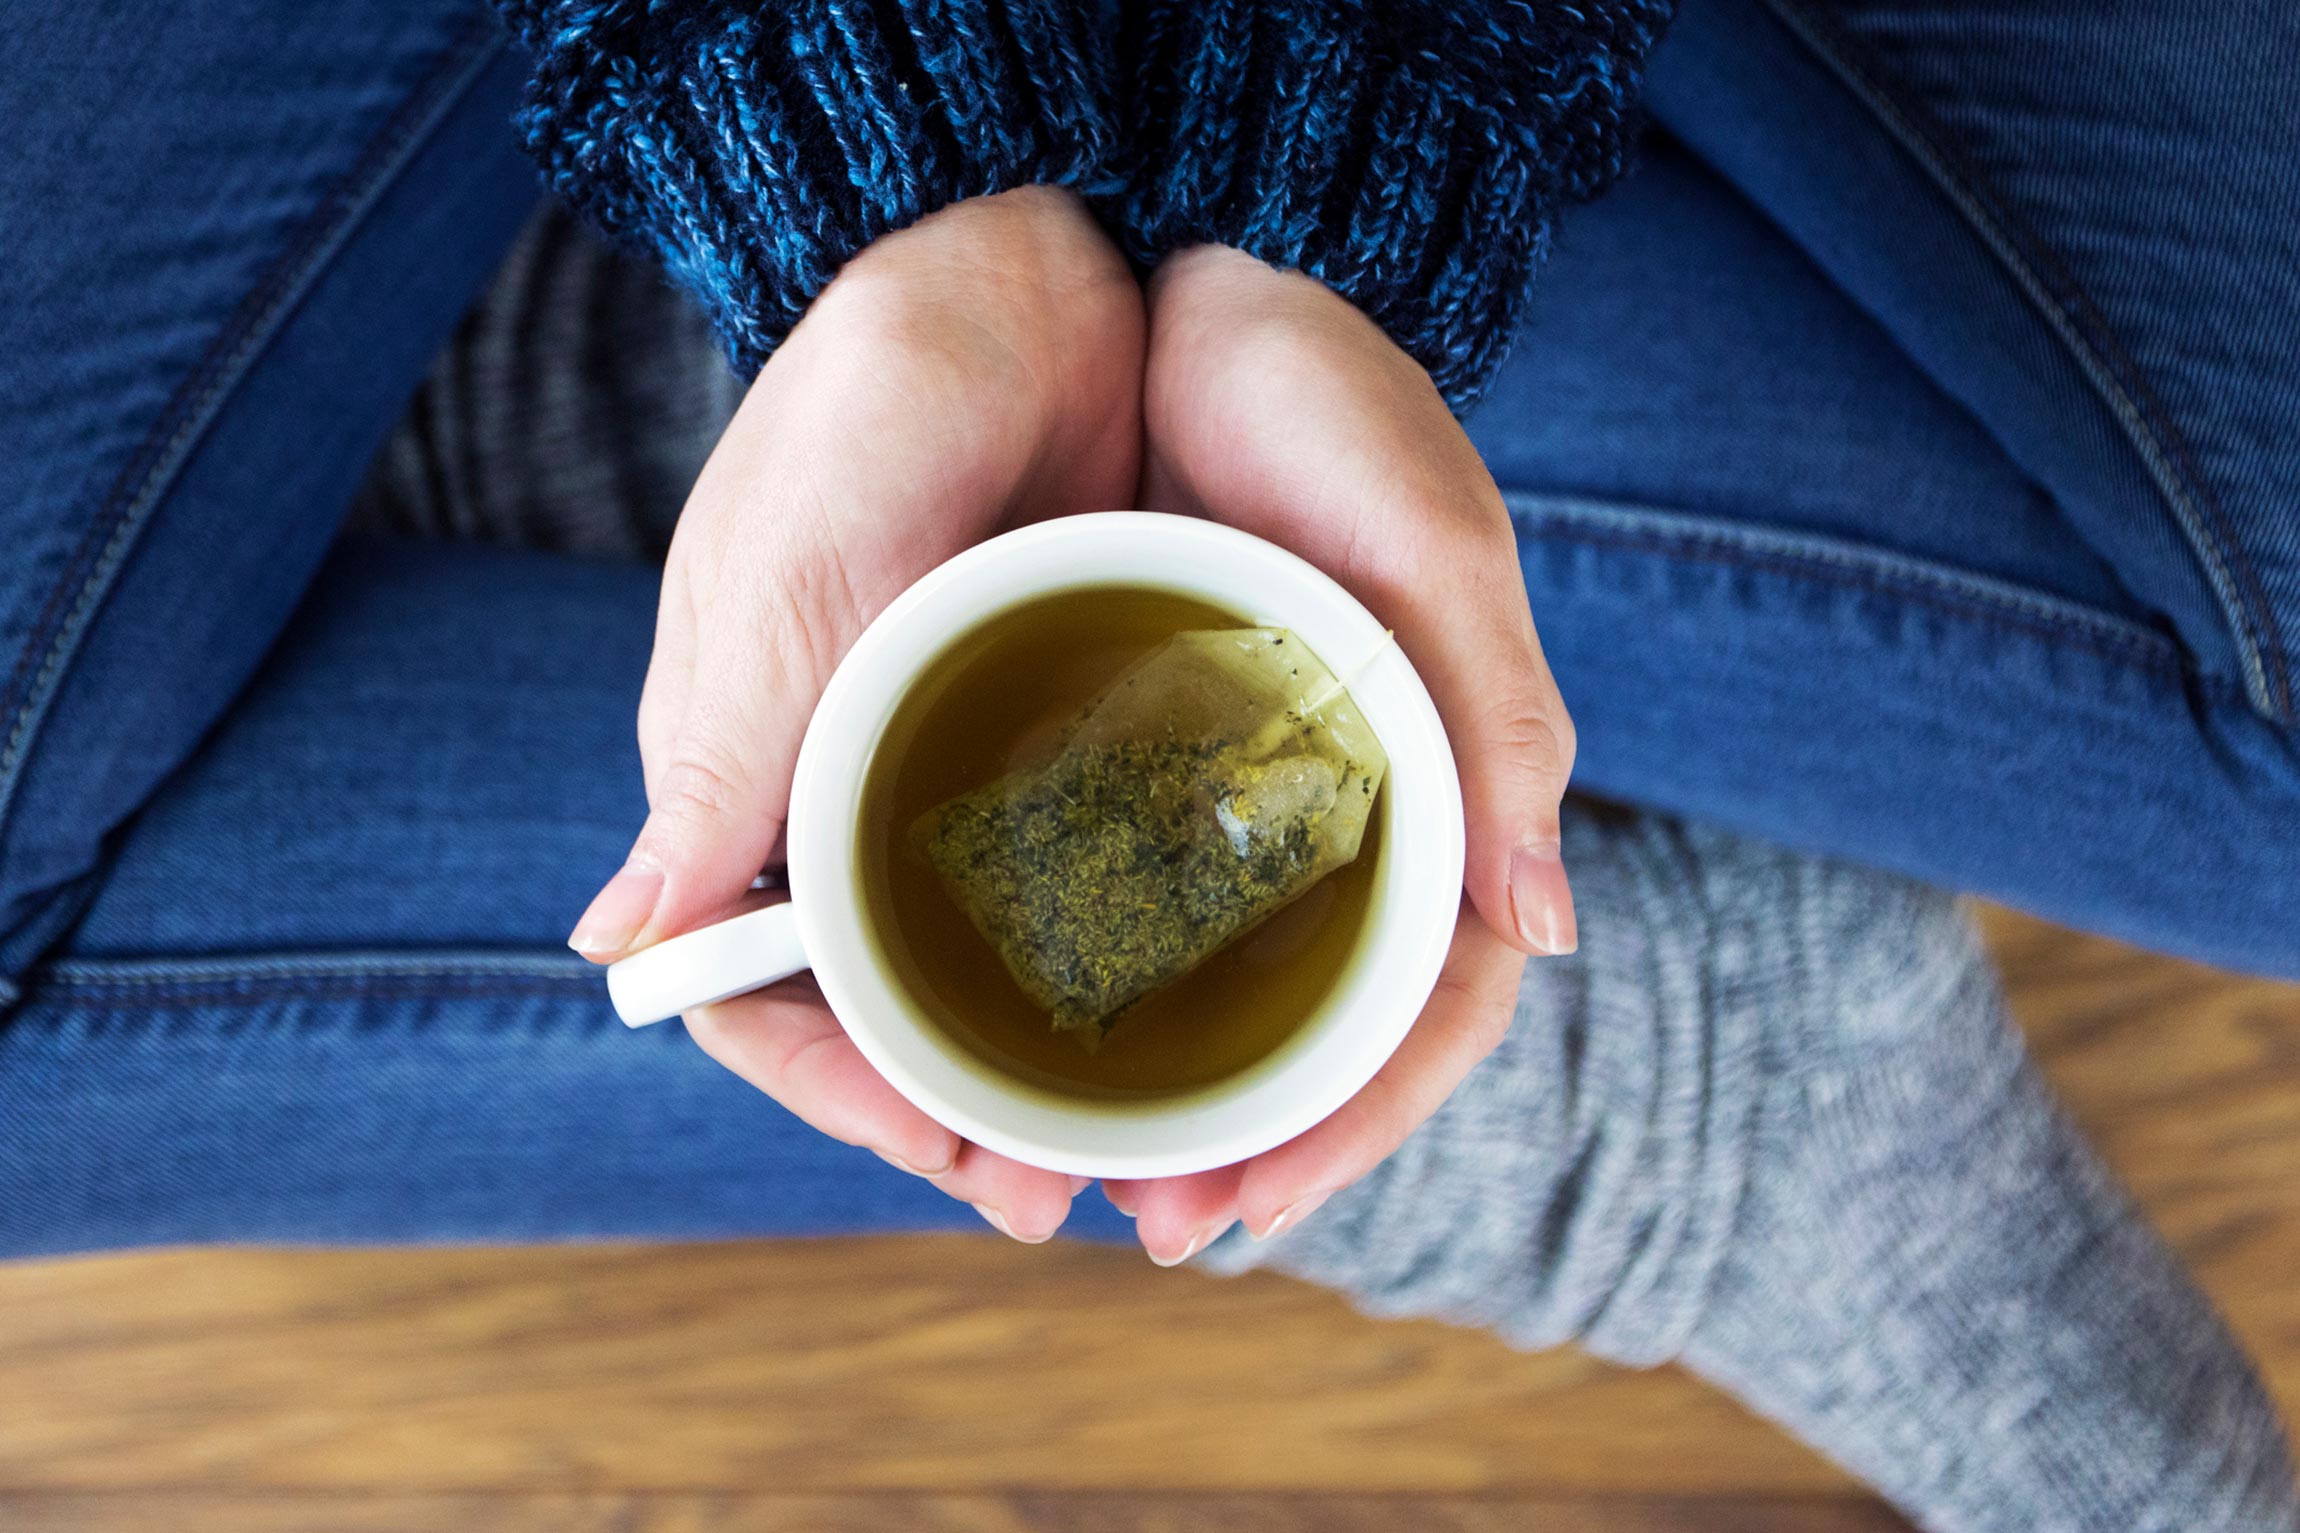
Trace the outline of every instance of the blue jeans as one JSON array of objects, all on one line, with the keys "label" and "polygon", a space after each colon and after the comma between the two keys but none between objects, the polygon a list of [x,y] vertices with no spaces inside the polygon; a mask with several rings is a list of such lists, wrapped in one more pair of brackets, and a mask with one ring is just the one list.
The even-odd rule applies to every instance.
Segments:
[{"label": "blue jeans", "polygon": [[[780,1233],[972,1224],[935,1192],[796,1125],[667,1030],[627,1035],[560,939],[643,812],[631,721],[650,640],[654,571],[526,551],[336,541],[341,513],[407,394],[536,201],[505,124],[520,70],[477,3],[387,0],[315,9],[266,0],[203,0],[121,20],[65,0],[30,0],[0,75],[0,115],[19,139],[0,171],[0,465],[0,1010],[0,1254],[202,1239],[363,1240]],[[1566,224],[1517,359],[1471,425],[1517,516],[1527,590],[1583,740],[1578,780],[1590,791],[1898,869],[2182,954],[2300,977],[2300,453],[2300,124],[2283,106],[2300,24],[2266,6],[2195,7],[2181,19],[2067,3],[1957,7],[1955,24],[1861,0],[1702,0],[1662,49],[1651,88],[1658,135],[1641,174]],[[1097,1201],[1073,1227],[1110,1235],[1122,1222]]]}]

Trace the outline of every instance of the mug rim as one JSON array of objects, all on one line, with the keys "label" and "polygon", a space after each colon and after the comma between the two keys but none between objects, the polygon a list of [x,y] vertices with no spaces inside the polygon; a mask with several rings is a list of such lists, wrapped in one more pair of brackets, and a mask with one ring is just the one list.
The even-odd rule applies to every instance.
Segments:
[{"label": "mug rim", "polygon": [[[1021,1162],[1068,1174],[1127,1179],[1184,1174],[1239,1162],[1288,1140],[1330,1115],[1368,1082],[1404,1038],[1436,983],[1460,908],[1464,836],[1459,778],[1441,720],[1419,676],[1376,619],[1331,577],[1279,546],[1219,523],[1162,513],[1116,511],[1074,515],[1021,527],[962,552],[915,583],[877,617],[839,665],[811,719],[794,773],[787,845],[789,883],[803,945],[826,1001],[862,1054],[906,1099],[961,1136]],[[997,1072],[930,1022],[882,957],[863,898],[857,833],[865,778],[883,735],[914,680],[956,640],[996,614],[1043,595],[1098,586],[1167,589],[1298,633],[1319,656],[1374,656],[1351,682],[1351,697],[1389,753],[1382,867],[1371,906],[1373,930],[1328,998],[1287,1044],[1237,1075],[1181,1094],[1128,1103],[1069,1098]]]}]

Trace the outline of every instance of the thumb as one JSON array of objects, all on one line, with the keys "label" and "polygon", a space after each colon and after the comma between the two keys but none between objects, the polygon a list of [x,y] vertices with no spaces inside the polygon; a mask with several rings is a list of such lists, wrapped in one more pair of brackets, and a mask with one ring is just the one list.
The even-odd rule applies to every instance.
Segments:
[{"label": "thumb", "polygon": [[[1525,608],[1525,589],[1511,579],[1506,594],[1442,611],[1444,633],[1424,648],[1438,709],[1454,739],[1454,759],[1461,770],[1467,853],[1463,882],[1477,911],[1498,937],[1526,954],[1570,954],[1580,941],[1559,843],[1559,810],[1573,766],[1573,728]],[[1516,549],[1509,549],[1507,569],[1516,576]]]},{"label": "thumb", "polygon": [[1481,918],[1502,940],[1528,954],[1572,953],[1578,942],[1572,898],[1560,851],[1560,807],[1577,750],[1573,726],[1540,648],[1517,572],[1514,542],[1504,515],[1464,537],[1445,569],[1423,569],[1410,592],[1401,591],[1389,602],[1399,637],[1425,680],[1448,730],[1462,780],[1466,836],[1465,887]]},{"label": "thumb", "polygon": [[735,909],[774,853],[784,827],[797,748],[821,684],[804,658],[814,647],[781,630],[804,625],[770,620],[717,627],[700,634],[685,692],[686,707],[653,752],[647,775],[649,814],[623,866],[592,901],[569,940],[580,954],[604,962],[711,921]]}]

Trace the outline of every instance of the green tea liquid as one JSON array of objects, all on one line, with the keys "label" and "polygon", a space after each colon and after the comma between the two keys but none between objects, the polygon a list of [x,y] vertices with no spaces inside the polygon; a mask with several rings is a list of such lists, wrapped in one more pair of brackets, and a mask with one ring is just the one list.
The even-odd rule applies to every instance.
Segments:
[{"label": "green tea liquid", "polygon": [[857,852],[860,886],[888,968],[926,1016],[969,1054],[996,1070],[1065,1094],[1117,1098],[1164,1096],[1214,1084],[1269,1056],[1319,1010],[1345,971],[1371,916],[1384,806],[1378,802],[1358,857],[1181,979],[1128,1007],[1095,1053],[1053,1028],[1047,1014],[1028,999],[910,841],[909,827],[925,811],[1046,756],[1067,726],[1125,668],[1178,631],[1249,626],[1249,620],[1168,591],[1100,587],[1042,597],[991,617],[948,647],[911,686],[878,746],[864,786]]}]

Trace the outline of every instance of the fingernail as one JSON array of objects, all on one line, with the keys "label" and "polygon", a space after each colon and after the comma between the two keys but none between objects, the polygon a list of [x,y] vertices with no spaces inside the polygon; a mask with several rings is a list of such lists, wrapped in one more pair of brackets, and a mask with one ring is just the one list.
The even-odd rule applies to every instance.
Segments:
[{"label": "fingernail", "polygon": [[1274,1237],[1283,1230],[1302,1221],[1317,1210],[1330,1197],[1331,1193],[1317,1193],[1300,1199],[1281,1210],[1259,1234],[1252,1234],[1255,1241],[1265,1241]]},{"label": "fingernail", "polygon": [[664,882],[661,870],[627,865],[609,881],[585,910],[567,943],[577,953],[589,958],[606,958],[621,955],[647,923],[660,897]]},{"label": "fingernail", "polygon": [[1189,1260],[1230,1227],[1234,1220],[1224,1220],[1202,1228],[1196,1232],[1181,1253],[1170,1258],[1161,1257],[1153,1253],[1149,1253],[1154,1264],[1163,1268],[1175,1267]]},{"label": "fingernail", "polygon": [[1130,1191],[1123,1192],[1114,1190],[1106,1183],[1104,1189],[1104,1194],[1107,1201],[1122,1214],[1130,1219],[1138,1216],[1138,1202]]},{"label": "fingernail", "polygon": [[1069,1189],[1073,1197],[1081,1193],[1092,1184],[1093,1179],[1085,1176],[1072,1175],[1068,1178],[1069,1184]]},{"label": "fingernail", "polygon": [[1512,920],[1521,942],[1538,954],[1565,955],[1577,948],[1577,928],[1571,891],[1556,841],[1523,843],[1512,852],[1509,871]]},{"label": "fingernail", "polygon": [[1020,1243],[1035,1245],[1052,1238],[1050,1234],[1027,1240],[1016,1234],[1002,1214],[995,1208],[982,1204],[969,1204],[972,1208],[1000,1233]]}]

